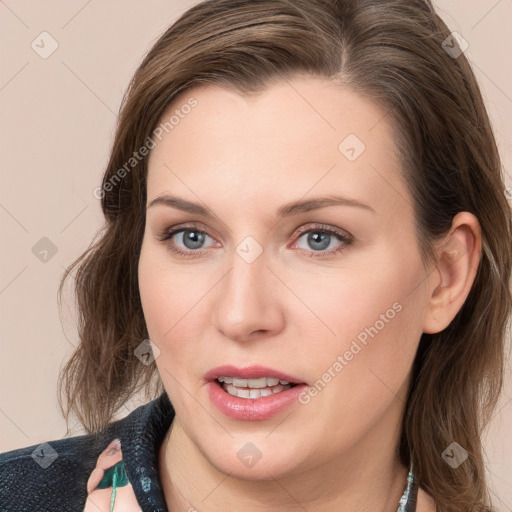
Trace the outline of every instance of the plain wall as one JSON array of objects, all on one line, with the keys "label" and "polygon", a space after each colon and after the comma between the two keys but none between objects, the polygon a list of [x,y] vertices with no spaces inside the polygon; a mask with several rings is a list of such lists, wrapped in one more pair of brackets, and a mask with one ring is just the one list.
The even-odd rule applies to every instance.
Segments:
[{"label": "plain wall", "polygon": [[[0,363],[0,452],[64,437],[66,430],[65,423],[57,408],[56,390],[59,368],[70,355],[77,341],[73,303],[68,286],[61,325],[57,303],[57,289],[62,272],[88,245],[103,222],[99,200],[92,195],[106,165],[122,95],[141,58],[167,26],[196,1],[172,0],[34,1],[11,0],[0,3],[0,31],[3,43],[0,47],[0,170],[0,223],[2,230],[0,277],[1,358]],[[466,53],[479,80],[495,129],[505,168],[510,172],[512,153],[512,69],[511,0],[437,0],[438,10],[452,30],[459,32],[469,44]],[[512,388],[509,370],[506,388],[488,433],[486,447],[490,477],[498,506],[503,510],[512,510]],[[51,50],[52,37],[59,46],[47,59],[39,55]],[[70,425],[74,434],[83,433],[77,425]],[[512,187],[512,178],[509,173],[506,186]],[[136,402],[126,405],[126,414]],[[45,251],[49,251],[45,261],[41,261]]]}]

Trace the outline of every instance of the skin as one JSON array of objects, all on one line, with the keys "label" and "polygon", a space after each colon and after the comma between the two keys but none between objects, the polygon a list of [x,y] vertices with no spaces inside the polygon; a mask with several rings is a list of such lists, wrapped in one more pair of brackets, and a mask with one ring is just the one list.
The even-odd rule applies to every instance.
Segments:
[{"label": "skin", "polygon": [[[87,490],[88,494],[83,512],[97,512],[100,510],[109,510],[113,491],[112,486],[103,489],[97,488],[105,474],[105,471],[112,467],[123,459],[120,440],[116,439],[111,442],[98,457],[96,465],[89,478],[87,484]],[[123,512],[140,512],[140,508],[134,495],[132,486],[129,482],[127,485],[117,487],[114,501],[116,510],[122,507]]]},{"label": "skin", "polygon": [[[279,81],[251,98],[218,86],[204,86],[187,91],[170,106],[163,119],[193,95],[199,104],[150,152],[146,203],[167,192],[210,208],[216,216],[207,218],[158,204],[148,208],[139,265],[140,294],[150,338],[161,352],[155,363],[177,414],[160,451],[160,472],[169,509],[208,512],[231,510],[258,511],[395,511],[406,484],[407,469],[395,455],[410,372],[422,332],[442,331],[460,309],[473,283],[482,248],[478,220],[466,211],[458,214],[444,243],[438,247],[438,266],[426,270],[422,262],[416,239],[411,197],[400,176],[392,128],[381,107],[344,86],[316,77],[296,76],[291,82]],[[366,327],[370,327],[397,302],[403,307],[307,405],[297,403],[270,420],[247,422],[226,418],[209,400],[203,375],[214,366],[259,364],[277,368],[308,383],[316,382]],[[286,202],[336,193],[360,201],[373,210],[344,205],[326,207],[277,220],[274,212]],[[329,247],[317,252],[300,227],[315,229],[316,222],[349,233],[354,241],[347,245],[331,235]],[[201,249],[189,249],[180,233],[163,243],[157,239],[166,229],[192,222],[208,233]],[[355,161],[349,161],[337,148],[346,135],[355,133],[367,148]],[[256,239],[264,252],[249,264],[235,250],[248,235]],[[249,441],[263,454],[253,467],[245,467],[236,454]],[[420,489],[418,512],[434,510],[431,498]],[[198,256],[184,257],[171,251],[171,244],[187,252],[204,251]],[[322,251],[326,257],[311,256]],[[329,254],[337,246],[343,250]]]}]

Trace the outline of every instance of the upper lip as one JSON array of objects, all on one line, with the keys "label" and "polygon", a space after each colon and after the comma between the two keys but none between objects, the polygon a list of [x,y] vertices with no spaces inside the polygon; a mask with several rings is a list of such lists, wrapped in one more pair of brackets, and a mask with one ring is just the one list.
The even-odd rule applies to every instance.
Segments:
[{"label": "upper lip", "polygon": [[291,383],[299,384],[304,382],[299,378],[288,374],[273,368],[257,365],[253,365],[240,368],[230,365],[224,365],[210,369],[205,375],[205,379],[208,381],[212,381],[221,376],[227,376],[245,379],[253,379],[265,377],[272,378],[277,378],[281,380],[285,380]]}]

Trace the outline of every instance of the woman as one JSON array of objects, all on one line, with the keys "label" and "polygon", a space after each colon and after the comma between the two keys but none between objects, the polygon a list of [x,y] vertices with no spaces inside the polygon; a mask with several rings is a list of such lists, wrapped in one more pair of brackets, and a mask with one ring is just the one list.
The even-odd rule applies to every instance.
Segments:
[{"label": "woman", "polygon": [[[80,345],[62,374],[66,416],[74,412],[90,433],[2,454],[0,501],[2,510],[285,511],[491,511],[480,435],[493,410],[501,389],[507,325],[511,309],[512,224],[496,145],[478,86],[459,43],[426,0],[252,0],[209,0],[190,9],[156,42],[135,74],[124,101],[109,164],[97,194],[107,221],[99,239],[73,264],[80,315]],[[142,387],[155,399],[115,423],[112,416]]]}]

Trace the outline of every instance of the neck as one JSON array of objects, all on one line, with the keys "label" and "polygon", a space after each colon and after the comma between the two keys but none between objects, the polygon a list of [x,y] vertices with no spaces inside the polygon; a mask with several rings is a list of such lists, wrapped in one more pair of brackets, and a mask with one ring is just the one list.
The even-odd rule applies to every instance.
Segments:
[{"label": "neck", "polygon": [[380,512],[396,512],[399,500],[405,488],[408,469],[398,460],[395,449],[399,438],[399,428],[395,429],[393,439],[382,440],[382,432],[376,431],[369,432],[350,452],[320,467],[308,468],[278,479],[254,480],[241,479],[217,470],[204,456],[186,434],[176,417],[160,449],[159,468],[165,497],[169,510],[193,512],[223,512],[227,509],[251,512],[290,512],[302,509],[312,512],[325,512],[335,510],[339,512],[365,511]]}]

